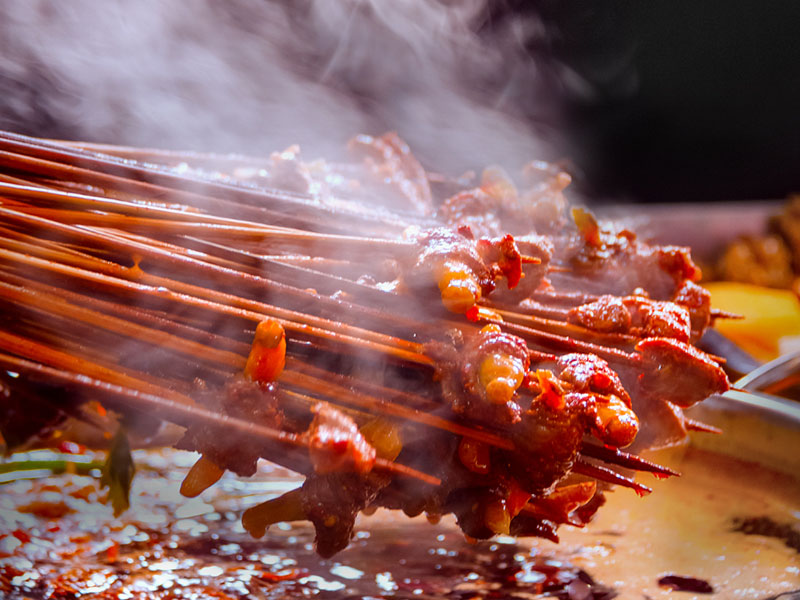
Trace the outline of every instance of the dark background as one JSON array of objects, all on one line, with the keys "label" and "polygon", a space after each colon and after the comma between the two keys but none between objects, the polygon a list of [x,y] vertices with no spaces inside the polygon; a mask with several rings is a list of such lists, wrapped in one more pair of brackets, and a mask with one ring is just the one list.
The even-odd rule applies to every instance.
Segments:
[{"label": "dark background", "polygon": [[[800,190],[800,1],[720,1],[541,2],[535,8],[555,31],[545,51],[580,77],[580,85],[564,85],[560,91],[566,118],[570,155],[583,172],[582,186],[592,195],[628,197],[646,201],[698,201],[779,198]],[[515,6],[516,10],[532,10],[525,2]]]}]

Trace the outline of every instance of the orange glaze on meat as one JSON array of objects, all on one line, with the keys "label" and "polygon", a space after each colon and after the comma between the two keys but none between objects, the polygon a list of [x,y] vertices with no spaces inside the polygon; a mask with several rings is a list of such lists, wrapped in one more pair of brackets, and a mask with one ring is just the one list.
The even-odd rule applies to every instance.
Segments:
[{"label": "orange glaze on meat", "polygon": [[270,383],[279,377],[285,365],[286,342],[284,329],[278,321],[271,319],[260,322],[256,329],[255,336],[245,368],[245,375],[257,383]]}]

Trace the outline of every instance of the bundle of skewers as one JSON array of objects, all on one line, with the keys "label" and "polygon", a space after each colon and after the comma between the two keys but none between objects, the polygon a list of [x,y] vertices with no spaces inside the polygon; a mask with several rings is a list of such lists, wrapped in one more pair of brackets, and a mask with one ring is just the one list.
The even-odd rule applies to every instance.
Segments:
[{"label": "bundle of skewers", "polygon": [[201,454],[180,488],[185,496],[197,496],[230,470],[243,477],[254,476],[258,459],[270,460],[307,476],[302,487],[243,512],[244,528],[258,538],[275,522],[310,520],[316,529],[316,551],[328,557],[348,545],[357,513],[383,507],[435,519],[452,512],[467,537],[486,538],[499,533],[556,539],[559,525],[583,526],[603,503],[603,491],[614,484],[649,493],[632,475],[637,470],[668,477],[675,472],[637,456],[642,449],[676,443],[691,429],[713,429],[686,417],[681,410],[729,386],[720,360],[693,345],[721,313],[714,311],[686,248],[654,246],[567,203],[564,194],[570,177],[554,165],[532,162],[516,180],[498,167],[454,178],[426,171],[396,135],[355,137],[346,162],[302,161],[295,146],[266,158],[174,152],[50,141],[0,132],[0,429],[8,445],[19,445],[60,427],[66,417],[96,423],[98,408],[116,413],[127,427],[156,430],[163,421],[185,428],[177,447]]}]

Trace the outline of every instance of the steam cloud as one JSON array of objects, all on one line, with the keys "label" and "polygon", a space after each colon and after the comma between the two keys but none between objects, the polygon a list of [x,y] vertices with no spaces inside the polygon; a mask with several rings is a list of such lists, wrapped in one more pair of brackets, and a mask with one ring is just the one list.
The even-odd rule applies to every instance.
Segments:
[{"label": "steam cloud", "polygon": [[451,172],[494,162],[514,167],[534,158],[554,158],[552,129],[533,135],[531,116],[552,127],[554,115],[537,63],[525,52],[525,43],[543,34],[538,23],[531,18],[492,22],[490,7],[481,0],[450,2],[432,0],[394,1],[370,0],[259,2],[205,0],[186,4],[156,0],[121,2],[14,0],[0,4],[0,127],[27,133],[100,142],[169,148],[264,154],[299,142],[306,157],[335,155],[353,134],[397,130],[427,166]]}]

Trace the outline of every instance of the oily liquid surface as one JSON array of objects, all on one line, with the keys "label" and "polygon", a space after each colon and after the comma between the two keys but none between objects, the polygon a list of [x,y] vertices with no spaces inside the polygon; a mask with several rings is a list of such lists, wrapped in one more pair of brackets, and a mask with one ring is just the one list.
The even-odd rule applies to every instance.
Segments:
[{"label": "oily liquid surface", "polygon": [[[795,479],[743,462],[702,451],[682,449],[653,457],[684,472],[683,477],[658,482],[649,477],[642,479],[656,491],[642,499],[629,490],[615,490],[593,524],[583,530],[562,527],[560,545],[541,540],[517,540],[501,537],[471,546],[447,518],[437,525],[385,511],[360,519],[352,546],[327,561],[313,553],[313,530],[308,526],[280,524],[272,527],[262,540],[252,540],[237,521],[244,508],[297,486],[301,480],[287,472],[264,464],[258,477],[244,482],[228,476],[200,497],[189,501],[177,495],[181,479],[196,455],[172,451],[138,452],[132,509],[116,520],[108,506],[98,502],[97,473],[51,475],[29,473],[29,477],[0,485],[0,597],[49,599],[228,598],[523,598],[556,597],[574,600],[622,598],[763,598],[800,587],[800,554],[778,539],[733,531],[733,519],[764,516],[797,527],[800,520],[800,483]],[[670,592],[658,586],[657,580],[668,573],[707,580],[715,590],[714,596]]]},{"label": "oily liquid surface", "polygon": [[[766,517],[777,524],[789,525],[792,530],[800,533],[800,481],[788,475],[761,468],[757,465],[726,456],[692,448],[678,448],[651,454],[650,458],[678,470],[683,476],[661,481],[643,475],[637,479],[655,489],[651,495],[641,499],[627,490],[618,489],[608,495],[609,503],[601,509],[593,522],[584,530],[565,528],[560,529],[561,545],[571,548],[570,560],[592,573],[602,573],[603,582],[620,590],[622,597],[648,598],[763,598],[800,588],[800,553],[780,539],[759,535],[747,535],[735,530],[738,519]],[[658,586],[657,580],[668,573],[707,580],[715,590],[713,596],[671,592]]]}]

